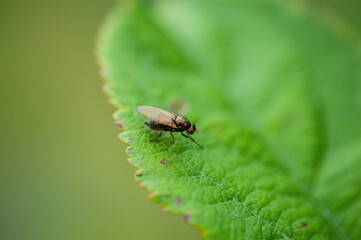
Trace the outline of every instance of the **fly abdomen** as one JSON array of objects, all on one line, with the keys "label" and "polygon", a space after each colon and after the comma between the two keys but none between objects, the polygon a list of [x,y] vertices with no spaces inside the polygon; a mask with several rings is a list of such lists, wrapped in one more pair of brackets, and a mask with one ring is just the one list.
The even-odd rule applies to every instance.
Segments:
[{"label": "fly abdomen", "polygon": [[158,123],[158,122],[151,120],[149,120],[144,123],[144,124],[148,126],[150,128],[154,130],[163,131],[172,131],[170,127],[166,125]]}]

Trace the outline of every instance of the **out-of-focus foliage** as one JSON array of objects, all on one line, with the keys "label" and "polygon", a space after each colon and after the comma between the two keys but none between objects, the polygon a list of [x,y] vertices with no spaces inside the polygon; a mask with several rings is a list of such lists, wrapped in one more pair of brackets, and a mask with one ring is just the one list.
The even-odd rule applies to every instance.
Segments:
[{"label": "out-of-focus foliage", "polygon": [[[99,54],[103,74],[109,83],[106,89],[120,110],[115,116],[127,130],[120,138],[132,145],[128,150],[132,163],[141,169],[136,178],[153,192],[153,200],[160,203],[172,212],[183,214],[188,221],[202,229],[205,237],[211,239],[360,239],[361,208],[360,191],[361,171],[359,167],[361,163],[361,103],[360,98],[361,80],[361,56],[358,49],[335,32],[303,14],[301,10],[277,3],[262,1],[183,1],[124,1],[108,18],[99,40]],[[202,151],[190,141],[179,136],[173,145],[170,138],[164,137],[156,142],[148,142],[155,135],[141,123],[145,120],[135,111],[137,105],[145,104],[166,108],[176,99],[181,99],[192,108],[187,116],[201,128],[201,133],[195,137],[207,150]]]}]

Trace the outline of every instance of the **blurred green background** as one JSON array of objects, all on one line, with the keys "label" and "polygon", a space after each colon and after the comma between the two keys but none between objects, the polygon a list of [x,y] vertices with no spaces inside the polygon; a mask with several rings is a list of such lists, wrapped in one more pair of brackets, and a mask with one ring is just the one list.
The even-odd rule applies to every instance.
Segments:
[{"label": "blurred green background", "polygon": [[[0,27],[1,31],[0,58],[1,80],[0,84],[1,112],[0,124],[1,142],[0,178],[1,182],[0,229],[0,239],[38,239],[198,239],[198,232],[183,221],[181,217],[163,213],[160,207],[152,203],[146,198],[147,192],[139,187],[133,176],[135,169],[127,163],[124,151],[125,147],[117,137],[120,132],[119,128],[113,124],[112,113],[116,110],[107,102],[107,98],[101,89],[102,84],[93,52],[97,29],[111,7],[115,5],[115,0],[67,1],[14,0],[0,2]],[[357,0],[341,1],[336,0],[328,1],[309,1],[318,12],[326,9],[360,33],[361,21],[359,12],[361,5]]]}]

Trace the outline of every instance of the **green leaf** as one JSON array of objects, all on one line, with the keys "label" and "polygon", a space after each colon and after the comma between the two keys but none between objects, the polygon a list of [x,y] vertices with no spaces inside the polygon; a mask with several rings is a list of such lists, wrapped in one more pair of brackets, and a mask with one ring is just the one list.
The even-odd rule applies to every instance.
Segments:
[{"label": "green leaf", "polygon": [[[108,18],[102,29],[99,40],[98,53],[102,74],[107,81],[106,90],[119,110],[114,117],[127,129],[120,138],[132,146],[127,149],[131,162],[140,169],[135,176],[152,194],[152,199],[171,212],[184,215],[185,220],[199,228],[206,239],[361,239],[361,233],[361,59],[359,49],[332,30],[310,18],[302,10],[273,2],[244,0],[235,1],[175,0],[171,1],[124,1]],[[153,142],[148,141],[158,135],[142,123],[147,120],[136,112],[136,105],[149,105],[167,109],[176,102],[188,107],[187,118],[196,123],[201,132],[193,137],[205,147],[204,151],[178,133],[174,145],[168,133]]]}]

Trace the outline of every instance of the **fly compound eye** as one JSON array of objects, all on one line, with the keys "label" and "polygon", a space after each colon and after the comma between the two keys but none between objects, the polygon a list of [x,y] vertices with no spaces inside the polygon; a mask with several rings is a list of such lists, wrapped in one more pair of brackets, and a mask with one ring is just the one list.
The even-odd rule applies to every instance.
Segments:
[{"label": "fly compound eye", "polygon": [[187,131],[189,134],[194,134],[196,128],[194,123],[191,123],[191,124]]}]

